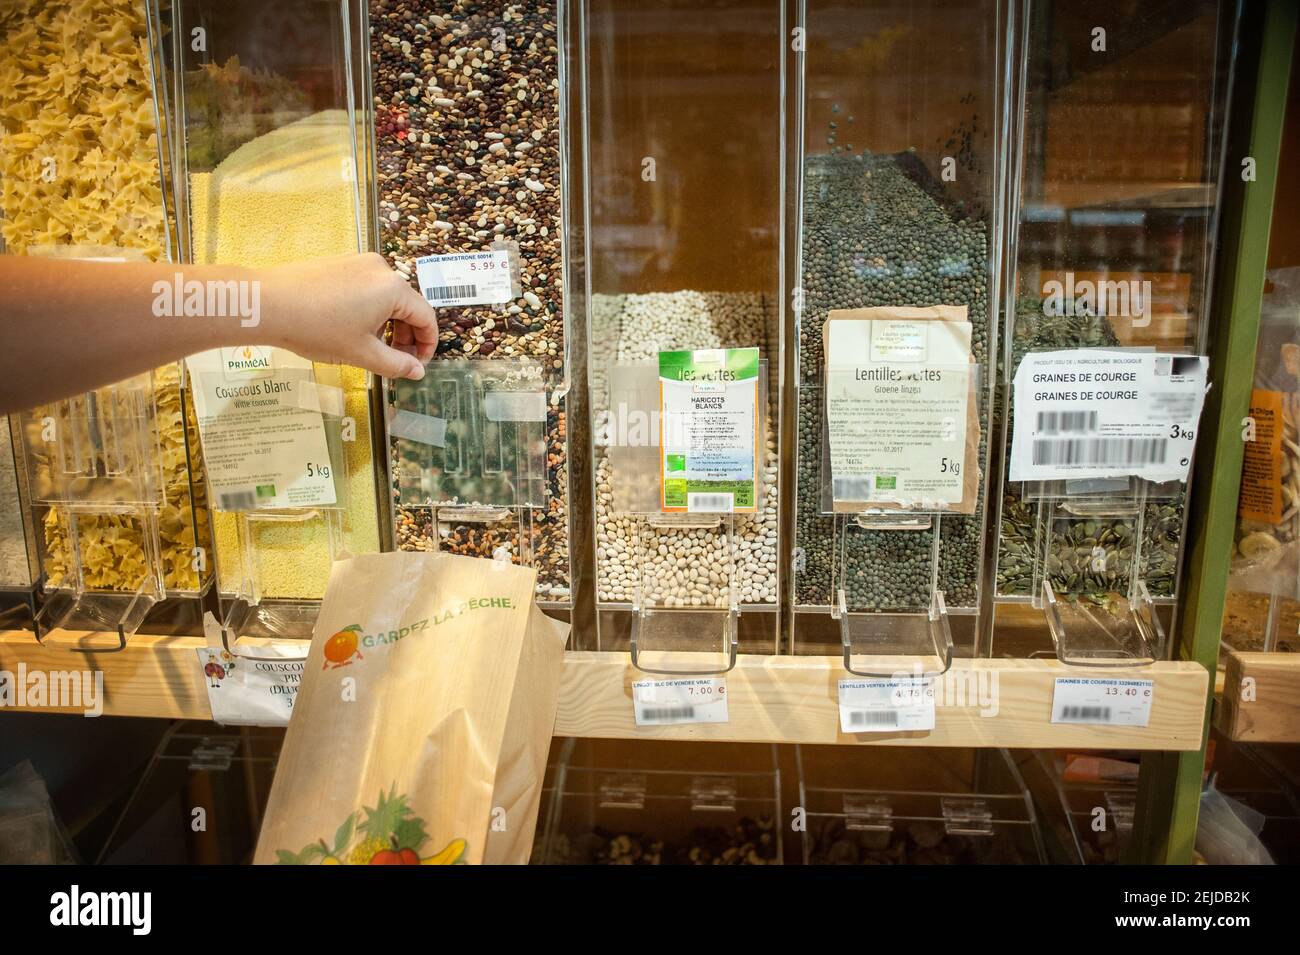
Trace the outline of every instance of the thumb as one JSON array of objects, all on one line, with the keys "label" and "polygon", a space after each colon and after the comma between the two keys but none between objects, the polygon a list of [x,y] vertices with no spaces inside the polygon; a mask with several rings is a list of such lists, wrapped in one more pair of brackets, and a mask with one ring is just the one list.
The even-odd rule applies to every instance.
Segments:
[{"label": "thumb", "polygon": [[377,337],[371,337],[364,348],[361,357],[361,364],[369,370],[386,378],[405,378],[418,381],[424,377],[424,364],[412,355],[387,345]]}]

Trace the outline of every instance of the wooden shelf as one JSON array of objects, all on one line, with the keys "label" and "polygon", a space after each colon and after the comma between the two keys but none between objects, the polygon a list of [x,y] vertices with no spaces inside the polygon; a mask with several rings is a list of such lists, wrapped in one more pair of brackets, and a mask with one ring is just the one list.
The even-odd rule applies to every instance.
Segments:
[{"label": "wooden shelf", "polygon": [[[838,657],[744,655],[727,678],[730,723],[637,728],[632,715],[631,682],[646,676],[632,668],[625,653],[572,652],[567,655],[555,730],[559,736],[958,747],[1067,747],[1189,751],[1199,748],[1209,673],[1195,663],[1167,662],[1144,668],[1104,671],[1105,676],[1155,679],[1156,689],[1150,725],[1144,728],[1050,723],[1054,678],[1086,672],[1051,660],[957,660],[941,694],[933,732],[842,734],[838,728],[837,681],[847,676]],[[123,716],[210,719],[210,711],[196,649],[204,645],[200,638],[137,635],[118,653],[74,654],[68,648],[115,645],[108,634],[56,632],[41,647],[29,631],[0,632],[0,669],[17,674],[21,663],[30,670],[102,670],[105,684],[104,714]],[[996,686],[996,706],[986,704]]]},{"label": "wooden shelf", "polygon": [[1263,742],[1300,742],[1300,654],[1272,652],[1233,652],[1226,656],[1222,694],[1216,714],[1216,727],[1233,741]]}]

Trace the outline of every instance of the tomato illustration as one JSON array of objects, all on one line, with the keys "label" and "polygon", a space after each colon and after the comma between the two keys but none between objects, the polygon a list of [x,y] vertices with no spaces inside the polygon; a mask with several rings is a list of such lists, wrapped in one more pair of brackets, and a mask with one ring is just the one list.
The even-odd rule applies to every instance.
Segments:
[{"label": "tomato illustration", "polygon": [[361,627],[357,625],[350,625],[337,632],[327,639],[324,645],[325,662],[323,668],[339,667],[350,664],[354,658],[363,659],[358,647],[358,636],[361,632]]}]

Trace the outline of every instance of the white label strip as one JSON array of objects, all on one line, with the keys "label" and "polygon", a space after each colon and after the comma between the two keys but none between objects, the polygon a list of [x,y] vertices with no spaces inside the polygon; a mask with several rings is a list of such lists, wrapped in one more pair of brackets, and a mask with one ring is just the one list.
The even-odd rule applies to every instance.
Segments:
[{"label": "white label strip", "polygon": [[1009,479],[1015,481],[1099,478],[1132,475],[1157,482],[1186,481],[1206,391],[1208,358],[1161,354],[1141,349],[1077,349],[1027,354],[1017,369],[1014,384],[1015,408]]},{"label": "white label strip", "polygon": [[1120,725],[1146,727],[1149,723],[1154,694],[1154,680],[1059,677],[1055,680],[1051,723],[1081,723],[1099,725]]},{"label": "white label strip", "polygon": [[418,284],[423,295],[433,307],[442,307],[509,303],[514,296],[509,253],[506,249],[482,252],[426,256],[416,261]]},{"label": "white label strip", "polygon": [[850,733],[933,730],[935,726],[935,694],[933,678],[903,678],[899,679],[861,679],[839,680],[838,692],[841,732]]},{"label": "white label strip", "polygon": [[492,422],[545,422],[547,409],[546,398],[544,392],[524,392],[492,391],[484,394],[483,405],[487,419]]},{"label": "white label strip", "polygon": [[388,430],[390,436],[440,448],[445,447],[446,419],[403,410],[390,410]]},{"label": "white label strip", "polygon": [[729,721],[725,677],[635,681],[632,685],[634,715],[637,726],[669,725],[687,723],[725,723]]},{"label": "white label strip", "polygon": [[262,645],[250,650],[250,654],[264,659],[255,660],[224,650],[221,642],[220,627],[210,613],[205,615],[204,628],[208,646],[197,649],[198,664],[202,673],[214,721],[224,725],[286,726],[299,689],[310,641],[285,641]]}]

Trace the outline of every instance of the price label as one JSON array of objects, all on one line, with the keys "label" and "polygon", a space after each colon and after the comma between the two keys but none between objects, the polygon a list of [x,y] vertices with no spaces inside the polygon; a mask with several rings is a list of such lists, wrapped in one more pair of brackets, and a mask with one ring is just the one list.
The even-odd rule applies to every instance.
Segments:
[{"label": "price label", "polygon": [[884,732],[903,730],[933,730],[935,726],[935,694],[933,680],[929,678],[905,678],[901,679],[856,679],[839,681],[838,690],[841,731],[845,733]]},{"label": "price label", "polygon": [[505,249],[480,252],[425,256],[416,261],[417,279],[421,292],[433,307],[443,307],[507,303],[514,298],[509,253]]},{"label": "price label", "polygon": [[1055,680],[1051,723],[1082,723],[1100,725],[1123,725],[1144,727],[1148,725],[1154,694],[1154,680],[1145,680],[1059,677]]},{"label": "price label", "polygon": [[669,680],[646,680],[634,682],[632,686],[635,722],[639,726],[666,725],[688,723],[725,723],[729,721],[725,677],[689,678]]}]

